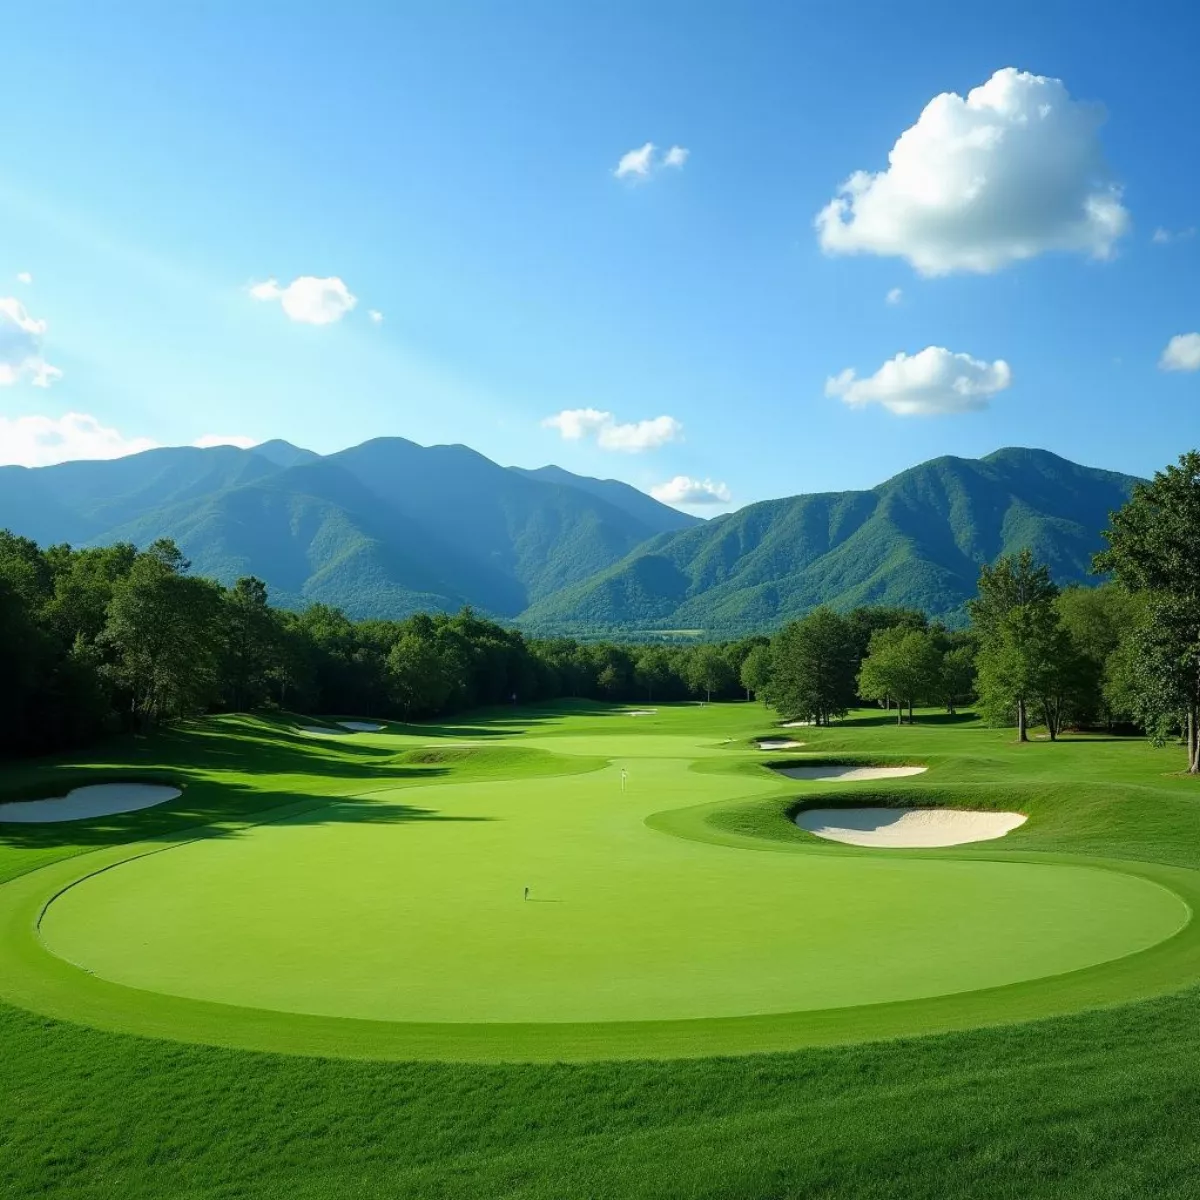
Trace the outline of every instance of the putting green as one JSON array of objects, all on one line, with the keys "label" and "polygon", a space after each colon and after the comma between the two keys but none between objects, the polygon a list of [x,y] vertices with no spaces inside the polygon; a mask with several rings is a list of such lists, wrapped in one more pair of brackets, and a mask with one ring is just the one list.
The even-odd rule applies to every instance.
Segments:
[{"label": "putting green", "polygon": [[[707,820],[709,810],[821,789],[780,779],[746,743],[711,737],[713,717],[668,710],[635,722],[562,720],[557,727],[505,738],[514,778],[504,778],[507,751],[452,747],[454,764],[489,754],[490,781],[443,782],[374,787],[366,794],[304,800],[268,813],[262,823],[195,830],[186,837],[106,848],[35,871],[0,887],[0,948],[8,953],[0,994],[24,1006],[110,1028],[267,1049],[399,1058],[582,1058],[739,1052],[995,1023],[1162,992],[1200,975],[1200,938],[1188,918],[1200,895],[1195,873],[1174,868],[1050,854],[874,851],[724,833]],[[364,736],[383,751],[411,750],[417,739],[391,732]]]},{"label": "putting green", "polygon": [[[694,798],[698,778],[670,758],[627,759],[629,790],[620,792],[620,764],[588,775],[377,793],[331,822],[320,810],[224,839],[205,839],[118,865],[69,888],[46,910],[40,933],[50,951],[108,981],[182,997],[298,1013],[415,1022],[570,1022],[680,1020],[866,1005],[989,988],[1078,969],[1143,950],[1177,931],[1188,915],[1179,897],[1140,878],[1082,866],[902,858],[763,855],[664,836],[643,824],[653,810]],[[380,823],[372,809],[402,801],[428,809],[417,819]]]}]

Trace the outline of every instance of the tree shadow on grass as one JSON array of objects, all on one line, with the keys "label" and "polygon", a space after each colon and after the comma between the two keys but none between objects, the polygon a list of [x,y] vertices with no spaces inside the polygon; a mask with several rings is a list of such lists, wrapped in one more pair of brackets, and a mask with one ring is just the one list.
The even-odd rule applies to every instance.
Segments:
[{"label": "tree shadow on grass", "polygon": [[906,719],[901,723],[897,721],[895,709],[890,712],[881,709],[878,714],[852,717],[837,722],[829,728],[866,727],[878,727],[885,726],[905,729],[909,728],[936,727],[974,723],[979,720],[974,712],[968,711],[951,714],[945,713],[919,713],[911,726]]},{"label": "tree shadow on grass", "polygon": [[491,817],[446,814],[437,810],[399,803],[339,798],[308,811],[280,818],[280,822],[292,825],[320,825],[337,823],[392,824],[424,822],[487,823],[496,819]]},{"label": "tree shadow on grass", "polygon": [[[1056,739],[1057,743],[1145,743],[1147,739],[1143,734],[1132,734],[1126,735],[1102,733],[1091,734],[1086,731],[1074,731],[1070,733],[1060,733]],[[1050,740],[1046,735],[1038,735],[1036,740]]]},{"label": "tree shadow on grass", "polygon": [[[356,823],[386,825],[428,821],[479,822],[494,820],[489,817],[454,815],[397,801],[289,790],[265,791],[228,781],[189,783],[180,771],[175,785],[184,784],[184,795],[153,808],[75,821],[51,823],[0,823],[0,845],[18,849],[57,849],[82,851],[112,845],[143,841],[168,843],[190,836],[229,838],[242,836],[256,826],[273,823],[311,825]],[[445,769],[422,769],[421,776],[444,775]],[[126,768],[123,779],[137,780]]]}]

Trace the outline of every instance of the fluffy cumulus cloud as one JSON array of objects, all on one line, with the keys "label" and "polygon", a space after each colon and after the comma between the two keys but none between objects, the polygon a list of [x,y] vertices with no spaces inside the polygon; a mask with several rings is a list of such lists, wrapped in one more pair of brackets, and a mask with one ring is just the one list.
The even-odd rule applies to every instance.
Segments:
[{"label": "fluffy cumulus cloud", "polygon": [[679,474],[670,480],[651,489],[651,495],[662,503],[679,507],[694,507],[729,504],[733,498],[726,484],[708,479],[701,480]]},{"label": "fluffy cumulus cloud", "polygon": [[283,287],[273,278],[251,286],[248,293],[256,300],[267,302],[278,301],[286,315],[293,321],[315,325],[327,325],[339,320],[356,306],[357,300],[340,277],[301,276]]},{"label": "fluffy cumulus cloud", "polygon": [[1161,355],[1159,365],[1162,370],[1190,372],[1200,370],[1200,332],[1190,332],[1172,337]]},{"label": "fluffy cumulus cloud", "polygon": [[981,410],[987,407],[992,396],[1010,386],[1011,370],[1006,362],[1000,359],[990,363],[932,345],[914,355],[901,353],[885,363],[871,377],[859,378],[851,368],[827,380],[825,394],[856,408],[877,404],[900,416],[951,414]]},{"label": "fluffy cumulus cloud", "polygon": [[687,148],[674,144],[664,153],[659,154],[654,143],[647,142],[641,146],[625,153],[614,170],[614,175],[619,179],[630,179],[634,181],[646,181],[661,168],[682,169],[691,154]]},{"label": "fluffy cumulus cloud", "polygon": [[885,301],[888,305],[893,306],[900,304],[903,297],[902,289],[898,287],[894,287],[886,293]]},{"label": "fluffy cumulus cloud", "polygon": [[905,258],[923,275],[941,275],[956,271],[991,272],[1048,251],[1078,252],[1105,259],[1129,226],[1129,216],[1105,163],[1098,133],[1106,115],[1100,106],[1073,100],[1061,80],[1005,68],[965,97],[946,92],[929,102],[914,125],[902,133],[890,151],[887,170],[854,172],[814,221],[822,248],[829,254],[868,253]]},{"label": "fluffy cumulus cloud", "polygon": [[231,435],[209,434],[199,438],[192,444],[199,448],[209,448],[228,445],[244,449],[248,449],[258,444],[260,440],[246,435]]},{"label": "fluffy cumulus cloud", "polygon": [[618,423],[612,413],[590,408],[563,411],[544,420],[543,427],[557,429],[565,440],[574,441],[592,439],[603,449],[636,454],[677,440],[682,434],[683,426],[677,419],[666,415],[630,423]]},{"label": "fluffy cumulus cloud", "polygon": [[33,278],[31,273],[26,271],[21,271],[16,276],[17,281],[26,285],[31,285],[33,282]]},{"label": "fluffy cumulus cloud", "polygon": [[373,324],[379,325],[383,323],[384,319],[383,313],[378,310],[372,309],[368,311],[368,317]]},{"label": "fluffy cumulus cloud", "polygon": [[47,326],[47,322],[30,317],[21,302],[14,297],[0,297],[0,386],[11,386],[23,380],[39,387],[48,387],[63,375],[61,370],[47,362],[43,354],[43,341]]},{"label": "fluffy cumulus cloud", "polygon": [[116,429],[105,426],[96,418],[87,414],[70,412],[58,418],[36,415],[11,418],[0,417],[0,465],[44,466],[77,459],[111,459],[153,448],[156,443],[146,438],[127,438]]}]

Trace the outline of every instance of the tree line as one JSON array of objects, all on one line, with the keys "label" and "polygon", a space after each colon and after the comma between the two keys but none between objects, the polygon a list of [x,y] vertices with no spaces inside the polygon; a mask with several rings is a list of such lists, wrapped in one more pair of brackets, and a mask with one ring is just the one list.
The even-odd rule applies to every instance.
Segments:
[{"label": "tree line", "polygon": [[138,729],[202,712],[277,709],[427,720],[481,706],[575,697],[640,703],[760,697],[784,717],[827,725],[864,701],[895,709],[898,721],[912,720],[916,706],[938,704],[950,713],[969,702],[995,724],[1014,726],[1023,741],[1032,723],[1043,724],[1052,740],[1067,726],[1134,725],[1159,742],[1178,734],[1187,745],[1189,770],[1200,773],[1200,559],[1193,546],[1200,529],[1200,455],[1193,451],[1143,485],[1113,518],[1095,568],[1110,578],[1099,586],[1059,588],[1029,551],[983,566],[965,629],[949,629],[913,609],[869,605],[843,615],[823,606],[775,633],[716,644],[664,645],[529,638],[466,609],[457,614],[418,614],[405,620],[351,620],[335,607],[316,603],[300,613],[274,608],[263,581],[247,576],[228,588],[194,574],[176,544],[161,539],[142,551],[127,543],[104,548],[39,547],[31,541],[0,530],[0,754],[31,754],[72,747],[111,731]]},{"label": "tree line", "polygon": [[532,639],[466,609],[456,614],[417,614],[405,620],[351,620],[335,607],[315,603],[300,613],[272,607],[264,582],[247,576],[228,588],[193,573],[176,544],[163,539],[140,551],[130,544],[78,549],[63,545],[42,549],[31,541],[0,530],[0,755],[32,754],[74,747],[111,731],[142,730],[173,719],[208,712],[264,709],[369,715],[410,720],[431,719],[477,707],[573,697],[647,703],[689,698],[728,699],[744,694],[740,680],[744,659],[769,639],[749,638],[716,645],[624,645],[562,638]]},{"label": "tree line", "polygon": [[[772,641],[759,691],[783,716],[823,724],[844,715],[861,698],[896,706],[898,720],[910,719],[916,704],[941,704],[950,712],[968,697],[992,724],[1016,726],[1018,740],[1028,741],[1030,723],[1042,724],[1052,741],[1068,726],[1138,727],[1159,743],[1177,735],[1187,748],[1187,771],[1200,774],[1200,453],[1192,451],[1134,491],[1127,505],[1111,515],[1106,549],[1095,556],[1094,570],[1110,578],[1096,587],[1057,587],[1047,564],[1036,562],[1029,549],[981,567],[976,596],[967,605],[970,628],[955,633],[904,610],[873,609],[843,616],[823,607],[784,627]],[[862,653],[862,620],[869,614],[876,624]]]}]

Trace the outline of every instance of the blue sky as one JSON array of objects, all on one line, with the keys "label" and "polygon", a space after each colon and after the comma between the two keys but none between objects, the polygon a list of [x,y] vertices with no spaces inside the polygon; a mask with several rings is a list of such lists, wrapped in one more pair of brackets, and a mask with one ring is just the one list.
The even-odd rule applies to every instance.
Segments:
[{"label": "blue sky", "polygon": [[[1083,22],[1078,5],[704,4],[62,4],[50,0],[5,14],[9,110],[0,191],[0,460],[30,462],[223,436],[282,437],[325,453],[379,435],[468,444],[500,462],[623,478],[647,490],[676,478],[711,482],[727,508],[770,496],[866,486],[937,454],[981,455],[1006,444],[1038,445],[1093,465],[1146,474],[1197,442],[1200,383],[1200,74],[1194,69],[1200,14],[1188,5],[1093,6]],[[943,92],[965,97],[1005,67],[1045,78],[996,80],[975,108],[953,99],[926,121],[922,110]],[[887,175],[889,150],[912,128],[906,161]],[[813,222],[841,194],[845,206],[822,235]],[[644,176],[617,166],[650,141]],[[839,191],[854,171],[870,172],[854,197]],[[667,497],[700,494],[681,483]]]}]

